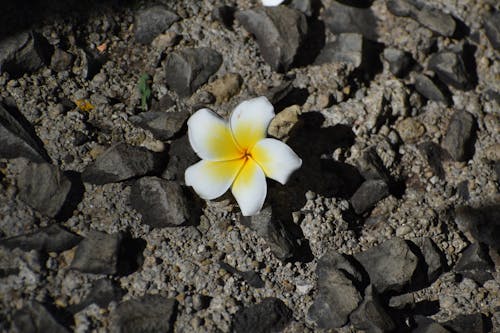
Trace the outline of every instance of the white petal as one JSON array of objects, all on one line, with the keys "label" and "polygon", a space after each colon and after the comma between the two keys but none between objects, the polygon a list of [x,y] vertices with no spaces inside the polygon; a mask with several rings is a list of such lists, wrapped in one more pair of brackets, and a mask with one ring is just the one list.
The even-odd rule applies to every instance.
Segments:
[{"label": "white petal", "polygon": [[266,6],[277,6],[285,1],[283,0],[262,0],[263,5]]},{"label": "white petal", "polygon": [[236,178],[232,186],[232,192],[241,209],[243,216],[249,216],[254,215],[259,212],[263,205],[267,192],[267,186],[264,173],[258,164],[249,157],[247,161]]},{"label": "white petal", "polygon": [[266,97],[258,97],[240,103],[232,112],[230,120],[230,126],[234,137],[241,150],[249,149],[256,143],[267,136],[267,129],[272,119],[275,115],[273,106],[267,99]]},{"label": "white petal", "polygon": [[245,159],[241,159],[228,161],[209,161],[203,160],[187,168],[185,172],[185,184],[193,187],[196,192],[201,198],[209,200],[217,198],[226,192],[231,185],[244,164]]},{"label": "white petal", "polygon": [[207,160],[218,161],[236,159],[242,157],[243,152],[239,150],[233,139],[228,123],[209,109],[200,109],[191,116],[188,121],[188,134],[190,143],[193,149],[200,158]]},{"label": "white petal", "polygon": [[275,139],[267,138],[258,142],[253,148],[251,152],[252,157],[262,168],[266,176],[275,180],[282,184],[286,183],[293,172],[301,167],[302,161],[292,149],[287,145]]}]

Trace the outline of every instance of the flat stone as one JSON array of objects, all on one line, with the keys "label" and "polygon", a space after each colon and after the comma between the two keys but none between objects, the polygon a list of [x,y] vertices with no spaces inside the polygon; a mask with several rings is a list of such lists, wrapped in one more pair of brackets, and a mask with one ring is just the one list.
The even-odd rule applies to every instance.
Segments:
[{"label": "flat stone", "polygon": [[234,73],[228,73],[220,78],[208,84],[206,90],[212,94],[216,99],[216,103],[221,103],[229,101],[232,97],[237,95],[240,91],[243,80],[240,74]]},{"label": "flat stone", "polygon": [[169,333],[173,332],[173,327],[177,311],[177,300],[166,298],[159,295],[145,295],[145,296],[120,303],[112,315],[111,326],[113,332],[129,333],[144,332],[160,332]]},{"label": "flat stone", "polygon": [[406,17],[411,16],[412,12],[416,10],[414,4],[406,0],[386,0],[386,4],[387,8],[393,15],[401,17]]},{"label": "flat stone", "polygon": [[36,251],[55,252],[61,252],[72,248],[78,244],[82,238],[74,233],[68,231],[57,224],[55,224],[42,228],[34,232],[17,236],[6,238],[0,240],[0,245],[10,249],[17,248],[27,251],[36,250]]},{"label": "flat stone", "polygon": [[262,56],[272,69],[279,72],[285,72],[292,66],[297,55],[304,41],[308,31],[307,21],[305,15],[298,11],[284,6],[276,7],[261,7],[254,9],[239,11],[235,14],[236,19],[241,23],[246,30],[255,36]]},{"label": "flat stone", "polygon": [[187,97],[208,81],[209,78],[218,70],[222,63],[222,56],[215,50],[208,48],[188,48],[168,53],[166,59],[164,68],[166,75],[166,83],[168,87],[176,92],[180,97]]},{"label": "flat stone", "polygon": [[50,66],[53,70],[57,72],[61,72],[67,70],[69,70],[73,62],[74,58],[74,56],[70,53],[58,48],[56,48],[51,58]]},{"label": "flat stone", "polygon": [[235,274],[240,276],[251,286],[255,288],[263,288],[265,285],[265,283],[257,272],[253,271],[241,271],[224,262],[220,262],[219,264],[221,268],[232,274]]},{"label": "flat stone", "polygon": [[232,332],[239,333],[253,332],[257,333],[272,332],[278,332],[283,330],[293,318],[291,310],[278,298],[265,298],[262,302],[244,308],[240,310],[235,314],[232,325]]},{"label": "flat stone", "polygon": [[119,301],[125,293],[115,282],[110,280],[106,278],[102,278],[93,282],[90,291],[86,297],[79,303],[75,305],[69,307],[69,312],[76,313],[84,309],[91,304],[95,304],[102,308],[107,308],[108,304],[113,301]]},{"label": "flat stone", "polygon": [[109,183],[118,182],[143,175],[160,172],[164,167],[166,154],[155,153],[142,147],[131,146],[125,143],[119,143],[112,146],[96,158],[96,160],[88,165],[82,173],[82,180],[87,183],[96,184],[100,185]]},{"label": "flat stone", "polygon": [[442,323],[442,326],[454,333],[485,333],[488,331],[486,322],[481,313],[472,313],[474,314],[459,315],[453,319]]},{"label": "flat stone", "polygon": [[268,128],[268,134],[278,139],[282,140],[286,140],[291,135],[292,131],[299,123],[300,107],[297,105],[293,105],[286,108],[277,114],[272,120]]},{"label": "flat stone", "polygon": [[190,220],[192,215],[192,208],[189,204],[182,188],[178,183],[155,177],[143,177],[135,182],[130,193],[130,205],[142,215],[142,222],[152,227],[160,228],[165,227],[179,226],[184,224]]},{"label": "flat stone", "polygon": [[399,78],[404,77],[408,73],[410,66],[412,62],[412,58],[409,53],[398,49],[392,48],[385,48],[383,54],[384,58],[389,64],[389,69],[393,75]]},{"label": "flat stone", "polygon": [[437,85],[433,81],[433,80],[425,75],[421,74],[415,74],[415,89],[422,95],[427,99],[448,104],[448,99]]},{"label": "flat stone", "polygon": [[372,285],[369,285],[365,290],[363,300],[359,306],[349,317],[352,324],[356,330],[370,332],[392,332],[396,327],[394,322],[388,314]]},{"label": "flat stone", "polygon": [[390,177],[389,173],[379,156],[376,150],[376,147],[372,146],[364,150],[361,155],[357,162],[358,169],[362,176],[367,180],[383,180],[387,182],[389,181]]},{"label": "flat stone", "polygon": [[134,26],[134,38],[138,43],[147,44],[151,43],[153,39],[166,30],[175,22],[179,20],[178,16],[161,5],[157,5],[140,11],[136,14]]},{"label": "flat stone", "polygon": [[151,103],[151,111],[156,112],[164,112],[176,105],[176,104],[174,100],[170,95],[166,94],[165,93],[158,101],[154,100]]},{"label": "flat stone", "polygon": [[109,234],[93,230],[89,232],[86,238],[81,241],[76,250],[74,258],[70,267],[84,273],[105,274],[116,274],[118,271],[118,259],[122,237],[121,233]]},{"label": "flat stone", "polygon": [[455,161],[466,161],[472,158],[473,150],[473,144],[476,127],[476,122],[474,116],[468,112],[460,110],[453,114],[447,128],[445,136],[442,142],[442,145],[448,152]]},{"label": "flat stone", "polygon": [[185,170],[199,160],[199,158],[192,149],[187,135],[184,136],[176,140],[172,141],[168,154],[169,158],[167,166],[162,175],[162,178],[169,180],[173,180],[177,182],[182,185],[185,185],[184,174],[185,176]]},{"label": "flat stone", "polygon": [[60,212],[68,197],[72,186],[71,182],[65,174],[57,167],[47,163],[29,163],[22,171],[19,175],[17,180],[19,189],[19,198],[31,207],[45,215],[50,217],[54,217]]},{"label": "flat stone", "polygon": [[495,49],[500,50],[500,12],[497,12],[493,14],[484,18],[483,23],[483,25],[486,35],[490,41],[490,42]]},{"label": "flat stone", "polygon": [[391,291],[400,292],[411,284],[413,278],[418,264],[418,258],[411,250],[407,243],[403,240],[399,238],[393,238],[382,243],[363,252],[353,255],[362,265],[369,275],[371,284],[373,284],[378,292],[383,293]]},{"label": "flat stone", "polygon": [[336,1],[333,1],[330,7],[325,10],[323,17],[325,24],[329,29],[329,30],[335,34],[348,33],[355,33],[363,35],[366,38],[370,40],[377,40],[376,28],[378,23],[376,18],[371,9],[372,8],[360,8],[346,5]]},{"label": "flat stone", "polygon": [[460,230],[465,233],[470,234],[471,237],[477,241],[485,244],[500,251],[500,244],[498,241],[500,238],[500,204],[496,205],[488,205],[480,208],[464,207],[460,207],[455,210],[455,222]]},{"label": "flat stone", "polygon": [[58,333],[68,333],[70,331],[57,321],[52,314],[48,311],[46,307],[37,302],[30,302],[30,303],[15,313],[13,317],[13,323],[18,332],[29,333],[45,332]]},{"label": "flat stone", "polygon": [[398,133],[402,140],[406,143],[412,143],[418,141],[419,138],[422,137],[426,130],[424,126],[421,122],[414,118],[406,118],[396,124],[396,129]]},{"label": "flat stone", "polygon": [[448,330],[438,323],[431,319],[418,315],[416,317],[415,315],[416,327],[410,332],[415,333],[450,333],[452,332]]},{"label": "flat stone", "polygon": [[362,64],[363,58],[363,37],[361,34],[353,33],[343,33],[338,35],[336,41],[326,44],[316,59],[314,64],[319,65],[327,63],[346,63],[351,64],[356,68]]},{"label": "flat stone", "polygon": [[435,72],[441,81],[458,89],[465,90],[470,88],[469,76],[468,76],[462,56],[454,52],[446,51],[442,52],[436,53],[429,57],[428,66],[429,69]]},{"label": "flat stone", "polygon": [[436,245],[430,238],[426,237],[414,239],[411,241],[416,244],[420,250],[425,261],[427,281],[431,282],[436,280],[444,270],[443,254]]},{"label": "flat stone", "polygon": [[492,263],[490,258],[485,248],[479,243],[473,243],[466,248],[462,253],[454,268],[455,271],[460,272],[472,270],[489,270],[493,268]]},{"label": "flat stone", "polygon": [[130,117],[129,120],[135,125],[148,130],[153,134],[153,136],[159,140],[165,141],[170,139],[180,133],[185,126],[186,122],[190,115],[188,111],[165,112],[159,111],[150,111],[148,112],[143,112],[137,115]]},{"label": "flat stone", "polygon": [[350,200],[352,206],[357,214],[361,214],[367,211],[373,207],[377,203],[384,198],[389,195],[389,189],[387,183],[383,180],[372,179],[374,180],[367,180],[361,184],[361,185],[352,196]]}]

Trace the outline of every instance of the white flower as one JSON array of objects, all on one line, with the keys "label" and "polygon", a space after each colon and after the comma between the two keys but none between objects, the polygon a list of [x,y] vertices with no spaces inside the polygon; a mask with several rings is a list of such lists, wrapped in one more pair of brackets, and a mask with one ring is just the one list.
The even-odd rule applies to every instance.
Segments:
[{"label": "white flower", "polygon": [[277,6],[284,2],[284,0],[262,0],[263,5],[266,6]]},{"label": "white flower", "polygon": [[194,113],[188,121],[188,134],[190,143],[193,149],[202,160],[185,170],[185,180],[186,184],[193,187],[200,197],[209,200],[215,199],[223,194],[230,188],[244,216],[250,216],[259,212],[264,202],[267,192],[266,176],[279,182],[284,185],[291,174],[301,166],[302,162],[289,146],[275,139],[266,138],[268,125],[275,115],[272,104],[264,97],[259,97],[240,103],[232,112],[229,123],[208,109],[201,109]]}]

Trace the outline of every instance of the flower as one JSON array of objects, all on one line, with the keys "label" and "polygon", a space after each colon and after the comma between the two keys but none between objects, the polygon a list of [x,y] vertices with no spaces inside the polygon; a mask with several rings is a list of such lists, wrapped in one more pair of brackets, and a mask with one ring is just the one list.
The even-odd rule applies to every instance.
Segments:
[{"label": "flower", "polygon": [[208,108],[201,109],[194,113],[188,121],[188,134],[190,143],[193,149],[202,160],[186,169],[185,174],[185,181],[188,186],[192,186],[199,196],[204,199],[211,200],[221,196],[230,188],[244,216],[251,216],[259,212],[263,205],[267,192],[266,176],[279,182],[284,185],[292,173],[300,167],[302,162],[289,146],[273,138],[266,138],[268,125],[275,116],[273,105],[264,97],[258,97],[241,103],[233,110],[228,123]]},{"label": "flower", "polygon": [[284,0],[262,0],[263,5],[266,6],[277,6],[284,2]]}]

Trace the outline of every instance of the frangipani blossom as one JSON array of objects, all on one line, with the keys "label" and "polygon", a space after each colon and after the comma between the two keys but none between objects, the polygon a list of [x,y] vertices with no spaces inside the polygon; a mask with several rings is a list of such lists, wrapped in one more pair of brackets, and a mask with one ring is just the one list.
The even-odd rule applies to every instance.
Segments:
[{"label": "frangipani blossom", "polygon": [[284,2],[284,0],[262,0],[263,5],[266,6],[277,6]]},{"label": "frangipani blossom", "polygon": [[185,174],[185,181],[188,186],[192,186],[201,198],[211,200],[221,196],[230,188],[244,216],[250,216],[259,212],[263,205],[267,192],[266,176],[283,184],[286,183],[291,174],[301,166],[302,162],[289,146],[275,139],[266,138],[268,125],[275,116],[272,104],[264,97],[258,97],[241,103],[234,109],[228,122],[223,119],[209,109],[201,109],[194,113],[188,121],[188,134],[190,143],[193,149],[202,160],[186,169]]}]

